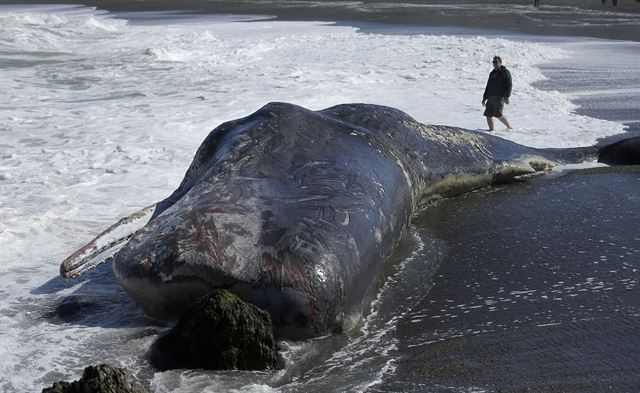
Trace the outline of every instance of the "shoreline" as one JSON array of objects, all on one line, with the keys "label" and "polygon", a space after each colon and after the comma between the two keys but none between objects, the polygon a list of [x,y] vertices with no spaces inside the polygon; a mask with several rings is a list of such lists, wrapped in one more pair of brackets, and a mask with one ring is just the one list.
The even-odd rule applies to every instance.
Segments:
[{"label": "shoreline", "polygon": [[[588,88],[587,85],[595,80],[606,80],[608,72],[624,72],[626,67],[619,64],[621,50],[613,53],[602,50],[604,46],[608,46],[605,39],[594,41],[587,37],[540,35],[518,32],[507,32],[496,29],[484,29],[476,27],[435,27],[380,23],[340,21],[338,25],[355,27],[364,34],[400,35],[417,35],[422,34],[433,35],[446,34],[444,35],[481,36],[548,43],[554,42],[562,45],[595,43],[592,48],[595,52],[589,62],[581,61],[577,53],[571,58],[536,65],[546,79],[534,83],[532,87],[545,91],[558,91],[569,96],[572,103],[576,104],[575,114],[620,123],[626,127],[625,132],[598,139],[597,145],[606,145],[621,140],[640,135],[640,117],[633,118],[634,114],[626,107],[635,102],[640,103],[640,93],[624,92],[626,86],[609,86],[613,89],[619,88],[624,96],[622,100],[620,95],[614,94],[598,95],[596,87],[590,87],[594,91],[590,94],[574,91],[575,87],[569,87],[571,79],[575,77],[574,73],[592,75],[579,89]],[[638,43],[634,41],[610,41],[615,46],[633,47]],[[572,70],[564,74],[557,71],[565,68]],[[637,81],[629,80],[630,86],[637,86]]]},{"label": "shoreline", "polygon": [[[411,0],[407,3],[387,3],[376,0],[367,0],[360,2],[350,2],[342,0],[326,2],[308,0],[292,1],[283,0],[261,3],[233,0],[201,2],[196,0],[144,0],[131,3],[118,0],[70,0],[62,2],[69,4],[87,5],[112,12],[113,17],[127,19],[134,23],[145,23],[145,19],[189,19],[213,15],[251,17],[243,22],[263,20],[286,21],[307,21],[332,22],[337,26],[348,26],[356,28],[364,34],[400,35],[454,35],[483,36],[518,40],[565,43],[582,41],[597,40],[606,46],[609,39],[614,45],[627,45],[632,47],[640,41],[640,1],[633,0],[621,1],[616,8],[609,1],[603,5],[601,0],[541,0],[541,11],[547,12],[555,7],[562,12],[555,16],[556,26],[540,26],[532,16],[538,12],[529,0],[507,0],[500,2],[489,0],[474,2],[470,0],[427,0],[425,5]],[[628,102],[640,101],[640,95],[635,94],[620,102],[620,95],[573,95],[566,85],[574,75],[559,75],[554,63],[537,65],[540,70],[548,80],[537,82],[537,88],[548,91],[558,90],[571,96],[571,101],[578,106],[574,112],[579,115],[613,121],[625,125],[626,131],[598,140],[600,145],[640,134],[640,118],[620,117],[610,109],[604,111],[592,102],[603,103],[609,108],[616,105],[629,106]],[[620,25],[586,26],[575,22],[568,10],[584,10],[578,16],[587,18],[591,15],[627,18],[631,15],[638,20],[630,26]],[[584,68],[582,63],[576,60],[569,65],[571,70],[608,79],[604,73],[616,59],[599,50],[595,55],[600,63],[597,68]],[[20,4],[62,4],[55,0],[25,0]],[[495,22],[497,14],[505,22],[496,27]],[[607,23],[611,23],[616,19],[606,19]],[[5,0],[0,0],[0,4],[9,3]]]},{"label": "shoreline", "polygon": [[[603,392],[614,386],[627,393],[640,383],[633,372],[640,360],[630,356],[639,346],[636,287],[624,285],[639,277],[636,260],[638,239],[633,236],[633,217],[639,206],[631,201],[639,195],[640,173],[638,167],[613,167],[594,170],[576,170],[558,177],[542,177],[457,196],[430,207],[413,219],[425,235],[439,239],[446,249],[429,292],[398,325],[399,347],[404,356],[398,360],[396,373],[384,382],[377,392],[401,391],[418,392],[428,381],[436,392],[459,390],[566,392]],[[416,335],[423,341],[416,345]],[[608,328],[611,334],[600,334]]]},{"label": "shoreline", "polygon": [[[19,4],[80,4],[95,7],[113,12],[175,11],[203,14],[273,15],[277,20],[288,21],[376,22],[385,24],[430,27],[459,27],[501,30],[510,32],[548,36],[572,36],[634,41],[640,41],[640,24],[634,18],[640,18],[640,3],[635,0],[620,0],[615,8],[609,0],[603,5],[601,0],[541,0],[541,8],[533,8],[533,2],[528,0],[483,1],[459,0],[392,3],[375,0],[367,0],[358,2],[340,1],[323,2],[319,1],[279,1],[259,3],[229,0],[206,2],[195,0],[151,0],[135,2],[126,2],[119,0],[65,0],[26,0]],[[553,24],[557,11],[569,16],[570,24]],[[14,2],[3,0],[0,4],[16,4]]]}]

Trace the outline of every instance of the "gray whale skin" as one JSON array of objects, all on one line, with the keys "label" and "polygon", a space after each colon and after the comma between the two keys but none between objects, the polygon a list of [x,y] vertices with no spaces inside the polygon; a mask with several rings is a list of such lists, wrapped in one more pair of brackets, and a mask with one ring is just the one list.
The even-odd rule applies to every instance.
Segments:
[{"label": "gray whale skin", "polygon": [[407,229],[413,213],[432,200],[541,171],[559,163],[579,161],[597,153],[597,149],[533,149],[488,134],[451,127],[420,124],[402,111],[387,107],[363,104],[347,104],[316,111],[285,103],[270,103],[247,117],[224,123],[212,131],[201,145],[180,186],[167,199],[124,218],[65,260],[60,269],[64,277],[76,276],[113,254],[113,269],[118,282],[150,316],[175,320],[192,301],[216,288],[224,288],[270,313],[277,337],[305,338],[349,330],[357,321],[376,275]]}]

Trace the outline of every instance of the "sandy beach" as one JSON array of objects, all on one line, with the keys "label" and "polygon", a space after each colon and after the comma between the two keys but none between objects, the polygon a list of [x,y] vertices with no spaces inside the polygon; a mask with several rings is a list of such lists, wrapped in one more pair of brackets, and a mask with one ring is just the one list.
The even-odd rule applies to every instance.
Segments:
[{"label": "sandy beach", "polygon": [[[309,0],[291,1],[266,1],[262,2],[240,1],[156,0],[136,2],[128,2],[116,0],[70,0],[63,3],[88,5],[115,12],[148,11],[182,11],[194,13],[235,14],[261,14],[274,16],[279,20],[318,21],[367,22],[442,27],[451,26],[501,30],[507,32],[546,35],[579,36],[636,41],[640,40],[640,28],[637,23],[627,23],[640,17],[640,3],[635,0],[620,0],[616,7],[609,1],[603,4],[601,0],[542,0],[539,10],[533,7],[533,1],[523,0],[489,1],[447,0],[392,2],[369,0],[355,2],[342,0],[325,2]],[[55,0],[29,0],[19,2],[25,4],[60,4]],[[559,25],[556,13],[570,13],[570,18],[563,17]],[[10,4],[14,2],[3,0],[0,4]]]},{"label": "sandy beach", "polygon": [[[401,338],[422,335],[424,344],[414,346],[415,340],[400,340],[406,356],[399,363],[398,376],[372,391],[378,392],[434,392],[473,391],[479,387],[488,392],[635,392],[640,386],[636,371],[640,366],[640,359],[635,352],[640,345],[640,337],[637,333],[639,302],[635,285],[640,276],[637,262],[640,250],[634,218],[640,215],[640,168],[622,167],[591,171],[581,170],[557,177],[544,177],[525,183],[484,190],[448,200],[426,211],[416,219],[419,226],[450,246],[434,281],[434,286],[398,328]],[[590,257],[587,250],[597,250],[597,255]]]}]

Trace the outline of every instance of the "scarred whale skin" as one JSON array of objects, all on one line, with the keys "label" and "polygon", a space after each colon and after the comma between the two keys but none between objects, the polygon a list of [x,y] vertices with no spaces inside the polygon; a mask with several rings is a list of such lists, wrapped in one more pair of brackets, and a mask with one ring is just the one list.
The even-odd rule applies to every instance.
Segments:
[{"label": "scarred whale skin", "polygon": [[[415,211],[431,200],[539,171],[566,160],[576,160],[575,155],[562,151],[532,149],[488,134],[449,127],[423,125],[397,109],[375,105],[347,104],[316,111],[285,103],[270,103],[248,117],[224,123],[212,131],[201,145],[181,184],[173,194],[150,210],[150,221],[135,233],[113,257],[113,269],[120,284],[150,315],[162,318],[177,318],[188,304],[215,288],[224,288],[270,312],[278,337],[305,338],[347,330],[357,319],[368,291],[385,258],[391,253],[406,230]],[[63,275],[78,267],[78,262],[64,262],[62,267]]]}]

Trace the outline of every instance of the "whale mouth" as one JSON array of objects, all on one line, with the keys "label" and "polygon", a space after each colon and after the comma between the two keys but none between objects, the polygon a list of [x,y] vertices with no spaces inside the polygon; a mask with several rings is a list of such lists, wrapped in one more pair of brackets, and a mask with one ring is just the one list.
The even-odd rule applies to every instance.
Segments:
[{"label": "whale mouth", "polygon": [[[181,316],[187,305],[194,303],[197,299],[210,293],[215,289],[221,288],[229,290],[245,302],[250,303],[268,312],[273,322],[274,334],[278,337],[285,337],[291,339],[305,339],[316,336],[320,328],[314,330],[314,325],[321,323],[315,300],[310,294],[291,288],[280,288],[258,284],[258,285],[239,281],[229,285],[213,285],[197,277],[188,277],[184,276],[161,282],[147,277],[133,277],[120,281],[123,288],[150,317],[166,321],[177,320]],[[342,331],[342,326],[337,324],[330,330],[335,333]]]},{"label": "whale mouth", "polygon": [[203,280],[196,277],[177,277],[170,281],[161,281],[148,277],[131,277],[119,281],[124,290],[129,294],[144,311],[150,317],[162,320],[177,320],[185,309],[185,305],[191,304],[199,298],[213,291],[216,288]]}]

